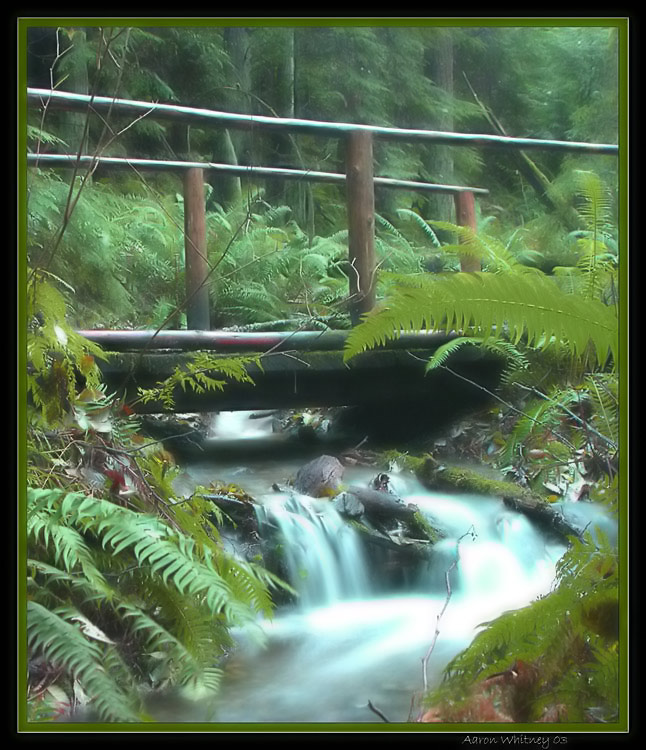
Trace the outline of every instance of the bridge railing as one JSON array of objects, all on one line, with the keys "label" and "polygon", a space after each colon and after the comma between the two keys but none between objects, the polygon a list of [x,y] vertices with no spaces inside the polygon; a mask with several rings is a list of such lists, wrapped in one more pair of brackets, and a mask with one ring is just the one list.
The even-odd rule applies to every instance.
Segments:
[{"label": "bridge railing", "polygon": [[[402,189],[454,194],[457,223],[475,229],[475,195],[488,193],[487,189],[375,177],[373,171],[373,138],[438,144],[519,149],[540,149],[618,155],[618,145],[600,144],[397,128],[229,113],[182,106],[86,95],[43,89],[27,88],[27,103],[34,108],[90,112],[105,117],[111,113],[139,118],[146,117],[204,126],[253,130],[283,130],[346,139],[345,174],[264,167],[243,167],[232,165],[184,161],[173,161],[66,154],[28,154],[27,165],[75,166],[148,169],[182,170],[184,191],[187,329],[192,330],[210,330],[204,182],[204,170],[255,177],[274,177],[346,184],[349,242],[349,262],[355,272],[349,276],[349,296],[353,323],[374,306],[376,266],[375,250],[374,185]],[[460,267],[465,271],[478,270],[478,262],[464,256]]]}]

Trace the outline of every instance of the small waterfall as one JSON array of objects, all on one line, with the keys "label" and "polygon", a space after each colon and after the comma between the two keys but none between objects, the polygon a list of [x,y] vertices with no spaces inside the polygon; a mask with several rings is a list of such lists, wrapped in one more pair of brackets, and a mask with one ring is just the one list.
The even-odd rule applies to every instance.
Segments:
[{"label": "small waterfall", "polygon": [[427,581],[430,589],[435,593],[446,592],[446,572],[455,564],[449,579],[452,591],[473,608],[482,607],[483,621],[491,610],[495,614],[507,608],[522,606],[536,596],[547,591],[554,576],[556,562],[566,549],[563,545],[555,543],[548,544],[543,536],[525,517],[506,508],[500,499],[475,496],[448,497],[428,494],[408,498],[408,502],[415,502],[431,522],[446,533],[446,538],[434,546],[430,568],[422,574],[422,582]]},{"label": "small waterfall", "polygon": [[280,493],[265,498],[258,512],[261,532],[270,531],[272,527],[281,535],[281,551],[284,556],[291,584],[300,594],[299,601],[301,608],[331,604],[344,599],[362,598],[368,594],[368,578],[361,548],[355,531],[345,523],[328,500],[317,500],[304,495]]},{"label": "small waterfall", "polygon": [[[434,526],[444,532],[444,539],[435,544],[429,565],[422,564],[415,584],[386,592],[380,584],[381,570],[368,570],[360,534],[338,515],[330,501],[286,492],[267,493],[269,485],[283,482],[300,464],[296,463],[253,470],[258,476],[257,509],[260,535],[282,554],[283,575],[300,594],[297,606],[279,607],[273,620],[259,622],[265,638],[262,646],[251,630],[234,634],[240,647],[226,667],[224,687],[215,705],[204,706],[206,720],[220,722],[374,722],[375,716],[367,707],[368,701],[385,710],[391,721],[406,721],[413,696],[421,691],[421,662],[439,626],[439,636],[429,663],[428,678],[431,687],[440,683],[446,664],[471,642],[483,623],[494,619],[507,610],[523,607],[552,589],[556,565],[566,548],[547,537],[525,517],[507,508],[501,500],[487,497],[441,495],[424,490],[414,478],[399,476],[398,493],[404,502],[416,504]],[[597,508],[578,502],[563,508],[564,514],[579,514],[582,527],[597,520]],[[366,486],[372,472],[355,466],[346,472],[346,480]],[[452,596],[447,607],[446,572],[457,561],[449,576]],[[218,475],[225,475],[224,467],[218,467]]]},{"label": "small waterfall", "polygon": [[251,439],[269,436],[272,432],[272,416],[259,416],[253,411],[224,411],[212,413],[207,436],[212,439],[221,440]]}]

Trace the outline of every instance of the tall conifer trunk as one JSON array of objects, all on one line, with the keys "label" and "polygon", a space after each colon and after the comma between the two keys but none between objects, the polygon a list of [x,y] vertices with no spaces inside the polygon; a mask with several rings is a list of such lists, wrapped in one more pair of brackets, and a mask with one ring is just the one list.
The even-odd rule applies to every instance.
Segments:
[{"label": "tall conifer trunk", "polygon": [[[437,29],[437,41],[429,52],[428,73],[433,83],[445,92],[447,105],[438,107],[435,121],[429,124],[429,128],[444,131],[454,131],[453,113],[448,103],[454,92],[454,53],[451,29]],[[433,146],[429,151],[429,157],[426,163],[430,178],[435,182],[445,184],[454,184],[454,166],[451,148],[444,146]],[[447,194],[430,194],[427,203],[428,219],[447,221],[453,221],[453,197]]]},{"label": "tall conifer trunk", "polygon": [[[224,43],[231,65],[231,69],[223,99],[225,110],[245,114],[251,113],[252,108],[250,93],[251,89],[251,50],[248,29],[239,27],[226,27],[224,31]],[[213,161],[228,164],[251,164],[251,140],[248,133],[241,131],[230,131],[226,129],[219,129],[214,132],[213,151]],[[242,194],[241,181],[239,177],[212,173],[209,180],[213,190],[213,200],[226,205],[236,205],[241,200]]]}]

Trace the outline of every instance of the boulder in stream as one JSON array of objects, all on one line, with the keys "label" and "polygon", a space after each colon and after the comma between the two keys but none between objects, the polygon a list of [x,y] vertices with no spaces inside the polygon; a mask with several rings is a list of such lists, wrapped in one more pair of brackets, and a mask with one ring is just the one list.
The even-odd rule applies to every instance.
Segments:
[{"label": "boulder in stream", "polygon": [[293,483],[294,489],[298,492],[315,498],[335,496],[339,491],[344,471],[344,466],[337,458],[327,455],[322,455],[301,467],[297,473]]}]

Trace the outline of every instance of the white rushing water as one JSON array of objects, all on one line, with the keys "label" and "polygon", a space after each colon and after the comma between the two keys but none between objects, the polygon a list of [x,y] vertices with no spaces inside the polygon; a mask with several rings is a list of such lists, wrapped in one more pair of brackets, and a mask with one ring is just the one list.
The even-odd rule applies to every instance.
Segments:
[{"label": "white rushing water", "polygon": [[[452,598],[440,622],[440,635],[428,666],[429,683],[437,683],[447,662],[471,641],[479,625],[509,609],[524,606],[537,596],[548,592],[553,581],[555,564],[565,548],[547,544],[527,520],[506,510],[500,501],[479,497],[449,498],[419,491],[403,500],[413,503],[451,535],[438,544],[435,556],[410,593],[402,595],[375,595],[368,583],[369,578],[355,532],[342,522],[329,503],[325,510],[305,497],[274,497],[264,512],[281,525],[293,584],[302,593],[299,606],[263,626],[268,642],[263,648],[242,636],[242,647],[232,663],[213,717],[219,722],[373,722],[377,719],[367,706],[369,700],[387,713],[391,721],[407,721],[412,699],[422,688],[422,661],[433,637],[438,616],[446,600],[445,574],[459,550],[458,574],[452,578]],[[471,528],[475,536],[470,534],[456,541]]]},{"label": "white rushing water", "polygon": [[[430,686],[437,684],[447,663],[472,640],[480,625],[513,608],[521,607],[549,591],[554,581],[555,566],[565,547],[550,541],[523,516],[508,510],[500,500],[473,496],[449,496],[425,491],[414,477],[393,477],[403,502],[416,504],[433,524],[444,531],[446,538],[434,546],[430,562],[419,569],[416,580],[402,593],[385,594],[374,587],[375,576],[356,531],[338,516],[329,500],[317,500],[293,493],[269,493],[270,485],[291,475],[301,463],[218,467],[219,477],[228,473],[263,504],[259,512],[260,533],[279,533],[290,582],[300,593],[298,605],[277,612],[273,621],[261,623],[267,641],[261,646],[251,633],[236,632],[240,647],[227,665],[220,697],[194,720],[241,723],[254,722],[378,722],[367,701],[380,708],[393,723],[409,721],[412,699],[422,691],[422,662],[434,636],[437,620],[447,598],[445,575],[458,555],[459,560],[449,579],[453,594],[439,624],[440,634],[426,669]],[[346,469],[344,482],[365,485],[374,472],[354,467]],[[244,430],[249,415],[238,415],[230,421],[220,418],[220,424]],[[190,468],[199,481],[214,467]]]}]

